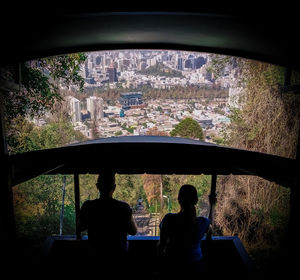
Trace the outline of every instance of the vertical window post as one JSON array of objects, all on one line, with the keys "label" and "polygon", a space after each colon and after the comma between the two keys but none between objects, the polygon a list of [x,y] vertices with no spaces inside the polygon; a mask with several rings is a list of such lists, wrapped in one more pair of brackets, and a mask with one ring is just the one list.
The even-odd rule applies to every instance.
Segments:
[{"label": "vertical window post", "polygon": [[80,174],[76,173],[74,175],[74,185],[75,203],[75,208],[76,226],[76,237],[79,241],[81,238],[81,233],[78,227],[78,222],[80,210],[80,196],[79,179],[79,175]]},{"label": "vertical window post", "polygon": [[214,225],[214,216],[216,200],[216,190],[217,174],[212,174],[211,181],[211,188],[209,196],[210,209],[208,218],[210,219],[211,223],[211,228],[208,234],[208,239],[211,239],[212,237]]},{"label": "vertical window post", "polygon": [[66,176],[63,176],[62,182],[63,180],[62,189],[62,203],[61,207],[60,220],[60,237],[63,233],[63,228],[64,212],[64,206],[65,194],[66,180]]}]

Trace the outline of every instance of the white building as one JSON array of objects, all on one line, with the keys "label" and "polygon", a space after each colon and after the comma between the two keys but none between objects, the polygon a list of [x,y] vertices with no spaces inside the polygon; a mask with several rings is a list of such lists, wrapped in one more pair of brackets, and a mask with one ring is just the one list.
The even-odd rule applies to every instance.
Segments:
[{"label": "white building", "polygon": [[74,124],[80,122],[81,122],[81,112],[80,101],[74,97],[72,96],[67,96],[68,105],[69,109],[69,113],[72,119],[72,123]]},{"label": "white building", "polygon": [[87,109],[90,113],[91,119],[95,119],[98,120],[103,119],[104,115],[103,108],[103,99],[99,97],[92,96],[86,99],[87,103]]}]

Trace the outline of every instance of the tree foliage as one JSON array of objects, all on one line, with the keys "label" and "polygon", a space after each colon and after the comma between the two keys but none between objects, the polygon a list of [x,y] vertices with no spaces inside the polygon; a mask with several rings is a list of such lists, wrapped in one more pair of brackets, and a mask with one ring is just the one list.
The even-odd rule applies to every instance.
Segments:
[{"label": "tree foliage", "polygon": [[[153,201],[160,201],[160,205],[162,202],[162,191],[161,189],[163,185],[162,180],[163,182],[163,178],[162,175],[152,174],[143,174],[142,177],[144,191],[146,195],[147,200],[149,204],[153,203]],[[157,127],[153,127],[153,128],[148,129],[146,134],[148,135],[157,136],[166,136],[169,134],[168,133],[164,131],[160,131]]]},{"label": "tree foliage", "polygon": [[278,87],[283,84],[284,69],[276,66],[252,61],[248,61],[248,63],[243,65],[244,87],[239,108],[232,108],[231,121],[231,125],[228,131],[228,144],[232,146],[287,157],[294,158],[296,153],[297,137],[297,133],[299,122],[299,97],[294,95],[281,93]]},{"label": "tree foliage", "polygon": [[[231,123],[226,132],[225,145],[238,148],[273,154],[285,157],[295,158],[299,123],[299,109],[300,101],[298,96],[281,93],[279,89],[283,83],[284,69],[277,66],[249,60],[238,60],[239,65],[237,67],[240,77],[237,82],[241,88],[239,104],[231,109]],[[221,228],[224,234],[237,235],[241,238],[244,244],[253,254],[266,250],[276,251],[286,231],[289,214],[289,190],[257,177],[241,176],[225,176],[220,180],[216,216],[217,225]]]},{"label": "tree foliage", "polygon": [[171,136],[180,136],[180,137],[196,139],[200,140],[204,140],[204,134],[202,128],[197,121],[189,117],[187,118],[186,118],[176,125],[175,127],[170,133]]},{"label": "tree foliage", "polygon": [[[40,176],[24,183],[13,187],[15,214],[18,234],[22,237],[31,239],[37,238],[37,242],[43,242],[46,235],[57,234],[59,231],[59,217],[61,206],[61,199],[62,193],[61,189],[62,183],[62,175],[51,176]],[[83,141],[85,138],[81,133],[74,130],[70,122],[62,119],[60,121],[50,122],[46,125],[41,127],[37,127],[27,120],[21,117],[16,117],[11,124],[15,126],[11,131],[15,132],[8,138],[10,140],[9,145],[11,152],[15,153],[19,153],[62,146],[70,143],[74,141]],[[66,210],[65,213],[64,234],[73,234],[75,229],[75,214],[74,209],[73,182],[72,177],[67,180]]]},{"label": "tree foliage", "polygon": [[62,100],[58,84],[66,86],[74,85],[83,90],[84,80],[79,74],[80,66],[85,60],[87,56],[81,52],[76,54],[72,54],[39,59],[34,61],[24,62],[20,64],[20,90],[10,92],[4,99],[6,111],[6,120],[9,122],[18,116],[28,116],[35,117],[53,109],[54,103]]},{"label": "tree foliage", "polygon": [[[74,130],[65,112],[60,103],[62,97],[59,85],[83,87],[83,79],[79,76],[80,65],[85,59],[85,54],[72,54],[63,56],[40,59],[35,61],[21,63],[19,68],[20,76],[19,82],[20,90],[8,93],[4,96],[6,129],[9,154],[19,153],[42,149],[53,148],[86,139],[80,132]],[[59,232],[59,215],[61,208],[61,196],[62,176],[40,176],[22,184],[13,187],[13,193],[17,231],[20,238],[32,239],[35,243],[44,242],[45,236]],[[75,229],[73,187],[72,180],[68,179],[65,212],[65,234],[73,234]],[[53,113],[47,120],[46,124],[42,126],[36,126],[31,120],[36,117],[49,112]],[[16,76],[13,68],[8,68],[6,77],[12,79]]]},{"label": "tree foliage", "polygon": [[[59,218],[61,207],[61,199],[62,193],[61,189],[62,185],[62,175],[50,176],[42,176],[44,175],[38,177],[17,186],[13,188],[15,212],[17,231],[19,237],[31,239],[36,243],[42,244],[44,241],[46,236],[59,233]],[[75,221],[70,214],[70,210],[74,209],[74,205],[71,201],[70,196],[72,196],[73,185],[72,184],[72,177],[69,176],[68,180],[66,200],[67,201],[65,216],[66,217],[64,234],[72,234],[75,229]]]},{"label": "tree foliage", "polygon": [[134,209],[136,205],[139,198],[141,198],[145,199],[145,195],[143,189],[143,185],[142,180],[140,175],[130,175],[126,174],[122,175],[120,174],[116,174],[116,184],[117,186],[114,195],[115,198],[120,200],[125,201]]},{"label": "tree foliage", "polygon": [[152,174],[143,174],[142,177],[143,185],[147,200],[149,204],[153,203],[153,201],[159,201],[161,200],[161,196],[160,189],[162,185],[162,175]]},{"label": "tree foliage", "polygon": [[80,131],[75,131],[72,125],[69,121],[62,119],[51,122],[44,126],[39,127],[34,125],[33,123],[19,116],[12,121],[11,124],[7,139],[8,139],[8,146],[10,154],[17,153],[28,152],[28,151],[44,149],[53,148],[63,146],[75,142],[86,140],[86,138]]}]

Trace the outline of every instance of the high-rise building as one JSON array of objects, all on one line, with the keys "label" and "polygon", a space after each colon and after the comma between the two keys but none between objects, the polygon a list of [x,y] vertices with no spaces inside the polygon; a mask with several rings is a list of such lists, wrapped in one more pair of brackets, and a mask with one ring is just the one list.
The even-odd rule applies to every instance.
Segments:
[{"label": "high-rise building", "polygon": [[68,96],[67,99],[69,107],[69,113],[72,119],[72,123],[74,124],[78,122],[81,122],[81,112],[80,101],[74,97],[72,96]]},{"label": "high-rise building", "polygon": [[115,67],[111,67],[107,69],[107,71],[109,75],[109,83],[113,83],[118,81],[117,74],[117,69]]},{"label": "high-rise building", "polygon": [[179,70],[183,70],[183,59],[180,57],[178,57],[177,62],[177,69]]},{"label": "high-rise building", "polygon": [[196,58],[194,62],[195,62],[195,69],[200,69],[204,64],[205,66],[206,61],[204,57],[200,56]]},{"label": "high-rise building", "polygon": [[92,120],[93,119],[99,120],[102,119],[104,117],[103,106],[103,99],[99,97],[93,96],[90,97],[86,99],[87,103],[87,109],[89,112]]},{"label": "high-rise building", "polygon": [[100,65],[101,63],[101,56],[98,55],[95,59],[95,63],[96,65]]}]

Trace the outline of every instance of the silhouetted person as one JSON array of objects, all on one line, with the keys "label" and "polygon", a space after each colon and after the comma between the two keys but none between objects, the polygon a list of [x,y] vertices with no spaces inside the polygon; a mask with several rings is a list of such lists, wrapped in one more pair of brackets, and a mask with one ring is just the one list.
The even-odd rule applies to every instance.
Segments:
[{"label": "silhouetted person", "polygon": [[132,216],[132,211],[130,207],[127,203],[114,199],[113,195],[116,186],[115,181],[115,175],[109,171],[99,175],[96,185],[100,192],[100,198],[98,199],[85,201],[81,207],[78,225],[81,231],[88,230],[89,254],[89,264],[91,264],[90,270],[95,270],[99,273],[110,273],[105,276],[112,276],[121,275],[125,276],[127,253],[127,234],[135,235],[137,231],[136,225]]},{"label": "silhouetted person", "polygon": [[170,213],[165,215],[160,225],[160,239],[158,247],[160,262],[159,274],[163,278],[176,278],[176,279],[196,276],[200,277],[200,275],[203,271],[203,258],[201,248],[201,240],[209,228],[210,222],[208,218],[204,217],[197,217],[195,205],[198,201],[197,191],[193,185],[184,185],[179,189],[178,199],[180,206],[180,211],[177,213]]}]

